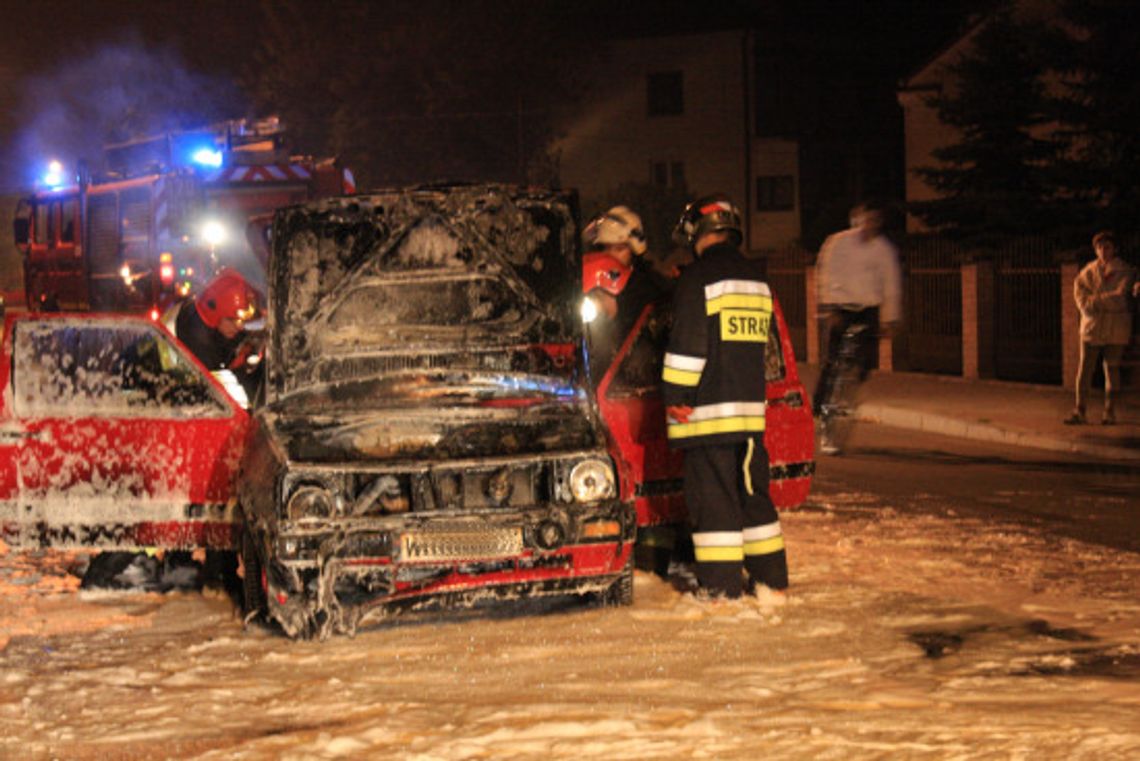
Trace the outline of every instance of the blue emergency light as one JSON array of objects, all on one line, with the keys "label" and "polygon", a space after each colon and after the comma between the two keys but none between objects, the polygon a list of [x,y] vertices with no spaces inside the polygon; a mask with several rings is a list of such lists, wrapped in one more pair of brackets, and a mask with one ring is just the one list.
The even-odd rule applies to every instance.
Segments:
[{"label": "blue emergency light", "polygon": [[47,170],[41,179],[44,185],[53,190],[62,187],[65,181],[63,174],[63,167],[60,161],[54,160],[49,162]]},{"label": "blue emergency light", "polygon": [[223,162],[223,152],[214,148],[202,147],[195,150],[191,153],[191,159],[194,163],[204,167],[217,168],[221,167]]}]

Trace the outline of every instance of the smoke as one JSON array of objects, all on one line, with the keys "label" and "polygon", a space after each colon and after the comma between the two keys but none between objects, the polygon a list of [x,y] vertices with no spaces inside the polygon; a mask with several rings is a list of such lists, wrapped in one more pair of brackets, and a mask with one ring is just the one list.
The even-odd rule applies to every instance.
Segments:
[{"label": "smoke", "polygon": [[178,54],[170,50],[148,47],[135,38],[101,46],[85,57],[67,60],[50,71],[26,79],[19,95],[19,126],[4,161],[3,185],[7,190],[29,189],[51,159],[60,160],[71,175],[80,159],[86,161],[93,171],[101,170],[103,145],[175,129],[197,127],[217,120],[241,116],[241,98],[234,84],[190,71]]}]

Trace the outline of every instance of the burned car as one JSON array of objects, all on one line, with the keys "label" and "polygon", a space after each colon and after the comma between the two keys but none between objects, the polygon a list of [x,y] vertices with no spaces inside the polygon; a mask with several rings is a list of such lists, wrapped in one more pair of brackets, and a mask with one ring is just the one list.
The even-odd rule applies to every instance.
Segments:
[{"label": "burned car", "polygon": [[585,381],[575,294],[580,288],[573,195],[503,186],[457,185],[395,190],[311,203],[277,212],[270,269],[265,404],[257,411],[239,485],[246,608],[264,614],[293,637],[324,636],[403,613],[527,595],[590,594],[619,603],[632,602],[633,487],[616,473],[617,464]]}]

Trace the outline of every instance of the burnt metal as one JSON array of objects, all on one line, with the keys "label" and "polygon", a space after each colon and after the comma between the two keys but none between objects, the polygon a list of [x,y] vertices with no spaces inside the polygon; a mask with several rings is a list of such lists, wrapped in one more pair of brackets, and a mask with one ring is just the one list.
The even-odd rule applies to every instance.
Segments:
[{"label": "burnt metal", "polygon": [[[267,570],[267,613],[290,637],[322,637],[403,613],[518,595],[601,592],[629,577],[619,561],[635,537],[633,504],[612,497],[586,504],[573,503],[566,480],[574,464],[588,458],[608,460],[607,443],[581,368],[580,277],[575,200],[571,193],[495,185],[461,185],[412,188],[315,202],[277,213],[269,280],[266,404],[254,415],[255,431],[245,454],[238,497],[244,521]],[[579,570],[573,552],[597,553],[600,540],[579,536],[585,521],[599,518],[618,522],[621,535],[607,540],[613,547],[611,565]],[[296,489],[317,486],[331,494],[329,515],[289,518],[285,507]]]}]

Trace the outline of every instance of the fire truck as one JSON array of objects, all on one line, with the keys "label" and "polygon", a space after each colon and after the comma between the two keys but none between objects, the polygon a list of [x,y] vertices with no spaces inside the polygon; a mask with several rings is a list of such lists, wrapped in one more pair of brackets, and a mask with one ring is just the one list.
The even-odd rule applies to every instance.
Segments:
[{"label": "fire truck", "polygon": [[158,316],[169,304],[193,292],[223,266],[235,267],[256,285],[264,282],[269,220],[276,208],[317,198],[355,193],[353,175],[335,159],[290,155],[284,146],[284,127],[277,118],[230,121],[200,129],[167,133],[105,147],[103,171],[95,175],[80,166],[73,183],[48,186],[18,201],[14,224],[15,243],[23,255],[26,303],[31,310],[148,312]]}]

